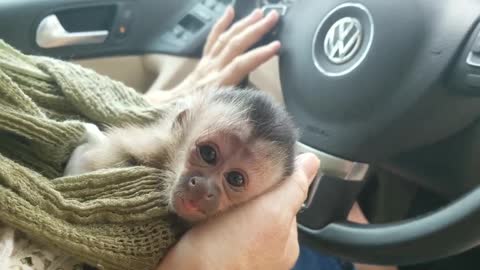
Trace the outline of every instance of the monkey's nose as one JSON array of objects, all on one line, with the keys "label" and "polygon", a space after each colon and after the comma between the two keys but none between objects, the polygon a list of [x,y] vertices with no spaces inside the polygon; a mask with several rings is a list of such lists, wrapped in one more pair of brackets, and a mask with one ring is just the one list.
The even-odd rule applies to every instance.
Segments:
[{"label": "monkey's nose", "polygon": [[198,187],[196,188],[201,187],[207,184],[208,180],[205,178],[201,176],[193,176],[188,180],[188,184],[191,188]]},{"label": "monkey's nose", "polygon": [[194,202],[195,201],[215,201],[217,196],[216,190],[215,187],[208,181],[212,181],[214,180],[210,179],[200,176],[192,176],[188,181],[188,188],[190,195]]}]

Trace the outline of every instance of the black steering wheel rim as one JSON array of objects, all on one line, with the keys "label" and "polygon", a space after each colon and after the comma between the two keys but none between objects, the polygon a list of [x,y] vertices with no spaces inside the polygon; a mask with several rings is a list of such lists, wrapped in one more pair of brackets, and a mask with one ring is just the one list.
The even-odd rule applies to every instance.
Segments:
[{"label": "black steering wheel rim", "polygon": [[454,255],[465,251],[478,245],[480,238],[477,228],[480,223],[480,187],[465,195],[446,207],[421,216],[395,223],[362,225],[353,223],[337,222],[328,225],[321,229],[312,229],[300,224],[298,225],[302,241],[325,253],[335,255],[351,261],[375,264],[394,265],[405,265],[421,263]]}]

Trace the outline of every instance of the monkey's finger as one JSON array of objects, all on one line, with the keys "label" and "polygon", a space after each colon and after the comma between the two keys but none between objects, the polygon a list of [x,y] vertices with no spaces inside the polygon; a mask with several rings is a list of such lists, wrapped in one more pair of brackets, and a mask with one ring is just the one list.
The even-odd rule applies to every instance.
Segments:
[{"label": "monkey's finger", "polygon": [[212,47],[215,43],[222,32],[223,33],[229,27],[233,20],[235,16],[235,14],[234,10],[232,6],[228,6],[221,18],[216,22],[209,34],[207,38],[206,44],[205,44],[203,52],[204,55],[208,54]]},{"label": "monkey's finger", "polygon": [[297,157],[295,164],[295,171],[291,176],[270,192],[261,197],[270,202],[275,202],[275,206],[280,208],[283,213],[287,213],[293,217],[297,214],[307,197],[309,187],[317,173],[321,161],[314,155],[310,153],[306,153]]},{"label": "monkey's finger", "polygon": [[279,14],[275,11],[271,12],[261,20],[247,27],[241,32],[234,36],[228,43],[223,50],[220,55],[221,67],[232,61],[236,57],[240,55],[257,42],[269,31],[276,25],[279,19]]},{"label": "monkey's finger", "polygon": [[215,40],[212,48],[208,55],[214,56],[218,55],[231,40],[235,36],[249,26],[259,20],[263,17],[263,12],[259,9],[255,9],[250,15],[237,22],[231,26],[229,30],[220,34]]},{"label": "monkey's finger", "polygon": [[236,85],[247,75],[252,71],[275,55],[278,51],[280,49],[281,45],[279,41],[274,41],[269,44],[264,46],[259,47],[240,56],[234,59],[223,71],[222,75],[223,79],[222,81],[223,85]]}]

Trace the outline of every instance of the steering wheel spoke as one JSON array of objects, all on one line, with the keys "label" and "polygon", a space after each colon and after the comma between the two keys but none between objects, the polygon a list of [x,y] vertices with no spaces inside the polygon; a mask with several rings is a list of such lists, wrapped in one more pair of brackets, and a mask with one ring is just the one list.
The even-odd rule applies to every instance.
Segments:
[{"label": "steering wheel spoke", "polygon": [[305,203],[304,207],[298,215],[297,220],[302,227],[315,230],[320,229],[331,223],[345,220],[363,186],[364,181],[350,181],[338,177],[323,175],[319,175],[312,186],[312,192]]},{"label": "steering wheel spoke", "polygon": [[363,163],[354,162],[336,157],[330,155],[312,148],[298,141],[297,146],[297,152],[309,152],[315,154],[321,161],[320,168],[315,180],[310,187],[308,197],[301,211],[298,215],[298,221],[304,227],[312,229],[319,229],[332,222],[345,220],[358,195],[362,187],[370,165]]}]

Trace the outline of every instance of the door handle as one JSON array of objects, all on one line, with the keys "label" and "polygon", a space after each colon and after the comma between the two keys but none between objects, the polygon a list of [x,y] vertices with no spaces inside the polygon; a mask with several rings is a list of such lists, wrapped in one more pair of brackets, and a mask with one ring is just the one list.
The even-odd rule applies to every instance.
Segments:
[{"label": "door handle", "polygon": [[44,18],[39,24],[36,33],[36,42],[39,47],[44,48],[51,48],[67,46],[71,45],[92,44],[98,44],[103,43],[106,39],[110,31],[104,30],[96,31],[74,32],[70,32],[66,31],[58,19],[56,15],[52,14]]}]

